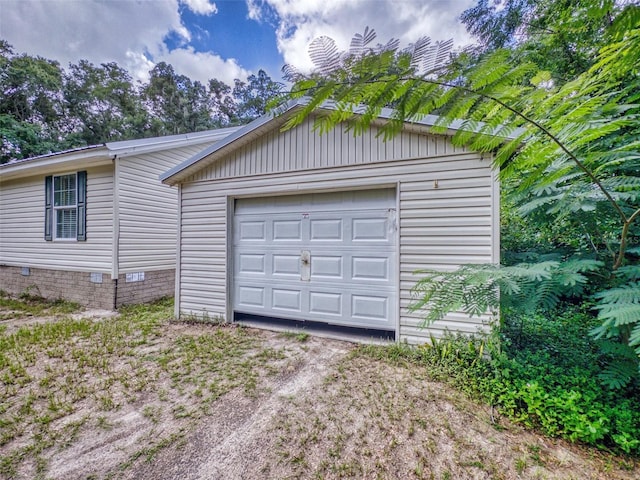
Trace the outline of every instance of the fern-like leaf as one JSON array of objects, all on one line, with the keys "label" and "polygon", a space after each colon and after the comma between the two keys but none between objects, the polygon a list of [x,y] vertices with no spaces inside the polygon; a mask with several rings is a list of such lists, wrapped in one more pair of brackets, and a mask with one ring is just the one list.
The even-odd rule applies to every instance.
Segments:
[{"label": "fern-like leaf", "polygon": [[439,41],[429,47],[428,47],[421,64],[420,73],[428,75],[440,68],[448,63],[453,46],[453,39],[449,39],[444,41]]},{"label": "fern-like leaf", "polygon": [[[595,295],[595,298],[600,299],[600,305],[613,305],[611,304],[624,305],[635,304],[640,305],[640,282],[633,282],[628,285],[618,287],[606,290]],[[637,318],[640,322],[640,317]]]},{"label": "fern-like leaf", "polygon": [[312,41],[309,46],[309,54],[311,59],[315,66],[316,71],[321,74],[326,75],[339,68],[340,66],[340,55],[336,43],[332,38],[325,36],[321,36]]},{"label": "fern-like leaf", "polygon": [[355,34],[350,43],[349,54],[353,56],[359,56],[363,55],[366,51],[367,46],[374,41],[377,35],[374,29],[373,29],[368,26],[366,26],[363,34]]}]

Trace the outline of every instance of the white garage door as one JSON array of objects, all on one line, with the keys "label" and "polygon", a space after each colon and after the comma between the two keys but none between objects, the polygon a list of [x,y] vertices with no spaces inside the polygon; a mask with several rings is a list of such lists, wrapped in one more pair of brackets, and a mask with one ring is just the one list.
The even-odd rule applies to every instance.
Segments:
[{"label": "white garage door", "polygon": [[395,191],[391,189],[244,199],[236,199],[234,219],[234,280],[233,303],[235,312],[290,319],[318,321],[349,326],[390,330],[395,329],[396,292],[396,250]]}]

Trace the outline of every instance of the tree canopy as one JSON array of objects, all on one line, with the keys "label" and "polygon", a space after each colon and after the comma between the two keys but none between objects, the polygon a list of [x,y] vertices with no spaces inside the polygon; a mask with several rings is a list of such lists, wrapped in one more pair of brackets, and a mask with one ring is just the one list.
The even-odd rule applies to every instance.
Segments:
[{"label": "tree canopy", "polygon": [[6,162],[13,158],[25,158],[54,151],[112,141],[192,132],[245,123],[264,113],[267,102],[279,93],[283,85],[274,81],[262,70],[245,81],[237,79],[233,88],[218,79],[211,79],[205,84],[176,73],[172,65],[162,62],[154,66],[146,83],[135,82],[126,70],[113,62],[95,65],[83,59],[65,69],[57,62],[40,57],[16,53],[6,41],[0,40],[0,163]]}]

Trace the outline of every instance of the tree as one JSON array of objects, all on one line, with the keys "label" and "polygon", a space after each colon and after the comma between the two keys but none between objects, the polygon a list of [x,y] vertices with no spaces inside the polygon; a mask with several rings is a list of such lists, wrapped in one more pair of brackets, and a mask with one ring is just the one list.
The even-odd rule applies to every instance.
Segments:
[{"label": "tree", "polygon": [[71,65],[69,72],[64,75],[64,87],[65,111],[67,122],[67,143],[75,146],[83,144],[88,145],[142,136],[149,119],[128,72],[114,63],[106,63],[97,67],[85,60],[81,60],[77,65]]},{"label": "tree", "polygon": [[172,66],[164,62],[160,62],[151,70],[149,83],[141,90],[151,117],[150,132],[152,136],[179,134],[204,130],[212,128],[211,109],[211,103],[206,88],[198,81],[194,82],[186,76],[176,74]]},{"label": "tree", "polygon": [[245,123],[266,113],[268,105],[273,98],[278,97],[283,87],[281,83],[275,82],[268,76],[264,70],[259,70],[258,74],[249,76],[246,83],[238,79],[235,80],[235,84],[233,90],[233,96],[237,104],[237,118],[240,123]]},{"label": "tree", "polygon": [[237,107],[231,95],[232,91],[230,86],[219,80],[215,79],[211,79],[208,86],[209,96],[211,102],[212,116],[213,124],[217,127],[227,126],[233,123],[238,116]]},{"label": "tree", "polygon": [[[290,94],[294,99],[312,92],[309,104],[286,124],[291,128],[327,100],[335,101],[336,111],[317,120],[317,128],[323,132],[344,121],[356,134],[367,128],[386,106],[393,106],[393,117],[381,130],[386,137],[399,133],[406,120],[418,119],[433,112],[441,115],[434,132],[443,132],[456,120],[465,119],[451,141],[484,152],[493,152],[495,165],[504,181],[520,185],[511,197],[525,214],[542,210],[548,218],[585,218],[616,234],[606,249],[588,257],[581,255],[505,268],[494,266],[463,266],[457,273],[428,272],[415,288],[421,297],[415,306],[427,308],[426,321],[436,320],[449,311],[461,308],[474,315],[498,304],[498,287],[506,298],[525,294],[538,300],[538,305],[556,300],[561,293],[592,293],[603,325],[593,334],[636,352],[632,364],[637,370],[640,353],[640,267],[638,263],[640,232],[637,225],[640,215],[640,155],[637,151],[639,127],[637,100],[640,89],[640,6],[628,5],[606,30],[606,42],[595,57],[593,66],[560,85],[549,81],[552,75],[530,61],[517,58],[510,49],[498,49],[470,62],[420,70],[412,51],[399,51],[397,47],[376,52],[366,50],[326,73],[298,79]],[[611,386],[620,386],[631,378],[617,366],[608,372]]]},{"label": "tree", "polygon": [[24,54],[17,55],[6,41],[0,40],[0,131],[2,138],[0,145],[0,164],[15,158],[24,158],[63,149],[133,138],[187,133],[245,123],[265,113],[268,102],[280,93],[282,84],[275,82],[262,70],[248,78],[246,83],[236,79],[234,89],[217,79],[210,79],[206,85],[177,73],[170,64],[159,62],[150,72],[149,83],[134,86],[131,75],[123,68],[112,62],[97,66],[85,60],[70,65],[65,72],[57,62]]},{"label": "tree", "polygon": [[532,61],[543,70],[549,70],[556,81],[563,81],[587,70],[592,64],[598,51],[606,41],[606,31],[623,8],[623,2],[612,0],[601,0],[594,2],[586,2],[582,0],[564,0],[560,1],[542,0],[479,0],[475,6],[463,12],[460,18],[470,32],[481,42],[480,49],[485,52],[507,47],[522,59]]},{"label": "tree", "polygon": [[62,71],[58,63],[39,57],[25,55],[15,55],[12,48],[7,42],[0,40],[0,129],[2,133],[2,141],[0,162],[5,162],[12,158],[19,158],[46,153],[56,146],[59,133],[59,122],[62,110],[61,102]]}]

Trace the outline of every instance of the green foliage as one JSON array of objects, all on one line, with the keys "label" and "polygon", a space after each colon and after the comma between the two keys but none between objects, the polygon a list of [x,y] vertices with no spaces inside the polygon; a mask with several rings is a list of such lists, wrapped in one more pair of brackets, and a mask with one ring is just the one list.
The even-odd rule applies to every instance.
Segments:
[{"label": "green foliage", "polygon": [[247,83],[236,79],[234,89],[215,78],[204,84],[177,73],[171,65],[161,61],[150,72],[150,79],[146,84],[135,83],[127,71],[113,62],[96,66],[85,60],[70,65],[66,71],[56,62],[39,57],[15,53],[8,43],[0,39],[0,163],[77,147],[134,138],[186,133],[222,127],[246,122],[264,113],[269,100],[279,94],[282,85],[274,81],[263,71],[249,77]]},{"label": "green foliage", "polygon": [[480,43],[480,51],[488,51],[508,47],[519,57],[532,61],[545,70],[549,70],[553,79],[563,83],[567,79],[586,70],[592,65],[597,51],[607,40],[612,20],[620,17],[625,11],[625,3],[612,0],[591,1],[567,0],[561,2],[530,0],[504,0],[499,2],[479,0],[476,5],[463,12],[460,18],[470,32]]},{"label": "green foliage", "polygon": [[20,318],[24,316],[41,315],[61,315],[73,313],[80,311],[81,307],[76,303],[67,301],[62,299],[52,300],[48,300],[36,295],[31,294],[27,291],[22,294],[16,299],[0,290],[0,308],[5,308],[10,310],[9,314],[0,314],[0,319],[7,318]]},{"label": "green foliage", "polygon": [[564,313],[558,315],[511,317],[503,326],[499,338],[492,336],[482,339],[459,335],[448,335],[417,348],[399,346],[385,347],[369,347],[362,349],[368,354],[394,361],[426,362],[434,379],[448,382],[472,396],[483,398],[496,408],[498,412],[514,421],[553,437],[558,437],[636,456],[640,455],[640,406],[637,401],[640,390],[637,383],[628,384],[625,389],[603,389],[599,381],[600,365],[610,360],[597,343],[587,335],[588,330],[599,323],[592,315],[563,305]]},{"label": "green foliage", "polygon": [[549,260],[531,264],[522,263],[510,266],[499,266],[488,264],[472,265],[463,265],[455,270],[447,272],[437,271],[420,271],[415,273],[421,276],[412,291],[414,299],[410,309],[425,311],[425,322],[430,323],[441,319],[450,311],[463,311],[471,316],[479,316],[488,311],[497,311],[501,306],[504,313],[516,311],[530,313],[540,310],[552,310],[562,298],[579,296],[588,280],[586,273],[595,272],[603,266],[602,262],[590,259],[570,258],[561,262]]},{"label": "green foliage", "polygon": [[0,164],[13,158],[19,158],[35,156],[47,153],[56,148],[57,144],[39,125],[30,123],[25,121],[18,121],[15,117],[6,114],[0,113]]},{"label": "green foliage", "polygon": [[[598,377],[601,365],[611,360],[596,341],[590,339],[586,332],[599,322],[589,314],[566,308],[564,313],[554,318],[547,316],[514,317],[505,323],[501,333],[501,351],[493,352],[492,365],[494,369],[496,385],[491,390],[492,399],[507,415],[528,426],[535,427],[552,436],[562,436],[571,440],[607,447],[615,447],[627,453],[640,454],[640,410],[634,400],[639,393],[637,383],[627,385],[626,389],[608,390],[601,387]],[[628,421],[621,422],[622,417]]]},{"label": "green foliage", "polygon": [[274,81],[268,76],[264,70],[259,70],[258,74],[249,76],[246,83],[236,79],[232,94],[238,105],[236,115],[239,122],[246,122],[265,114],[267,111],[267,105],[271,99],[278,98],[283,87],[283,84]]},{"label": "green foliage", "polygon": [[[451,142],[481,152],[491,152],[505,188],[506,203],[518,209],[510,219],[529,221],[520,231],[529,236],[526,242],[510,237],[520,251],[507,254],[508,267],[462,265],[457,272],[425,272],[414,289],[416,309],[426,309],[426,321],[432,321],[455,309],[475,316],[502,304],[504,313],[549,310],[565,296],[588,302],[595,292],[601,325],[596,335],[640,349],[640,318],[637,301],[619,297],[621,270],[628,271],[638,265],[638,257],[629,250],[640,244],[640,172],[638,104],[640,97],[640,5],[619,5],[611,1],[594,4],[507,1],[504,24],[486,26],[503,30],[502,49],[488,49],[480,55],[461,54],[448,64],[425,72],[419,68],[411,50],[401,50],[395,45],[346,56],[332,53],[319,75],[302,78],[294,85],[292,97],[312,95],[306,107],[287,123],[290,128],[329,100],[336,110],[317,119],[316,128],[322,133],[344,122],[356,135],[369,127],[385,108],[392,107],[392,119],[380,129],[385,139],[399,133],[407,121],[419,120],[430,114],[440,115],[433,130],[436,134],[456,129]],[[515,32],[527,22],[543,27],[547,18],[554,30],[543,34],[529,32],[523,51],[508,42]],[[543,54],[570,46],[577,39],[577,58],[570,66],[539,61]],[[472,22],[485,20],[496,12],[477,12]],[[534,263],[521,264],[520,255],[530,255]],[[627,376],[608,385],[623,385],[631,379]],[[613,363],[608,372],[624,371]],[[637,279],[627,289],[638,291]],[[316,47],[331,45],[326,41]]]},{"label": "green foliage", "polygon": [[[617,269],[615,280],[618,286],[602,291],[595,295],[597,302],[595,307],[598,311],[598,318],[601,324],[591,330],[591,335],[600,340],[600,344],[603,352],[612,356],[599,376],[604,384],[611,388],[621,388],[632,382],[638,376],[638,359],[640,355],[640,329],[638,323],[640,316],[640,266],[636,264],[629,264]],[[635,254],[637,249],[630,249],[631,253]]]},{"label": "green foliage", "polygon": [[79,129],[71,127],[65,142],[73,145],[93,145],[101,142],[142,137],[147,126],[148,119],[131,77],[128,72],[114,63],[103,64],[97,67],[85,60],[81,60],[76,66],[72,64],[66,74],[63,89],[65,104],[65,116],[80,122],[83,128]]}]

